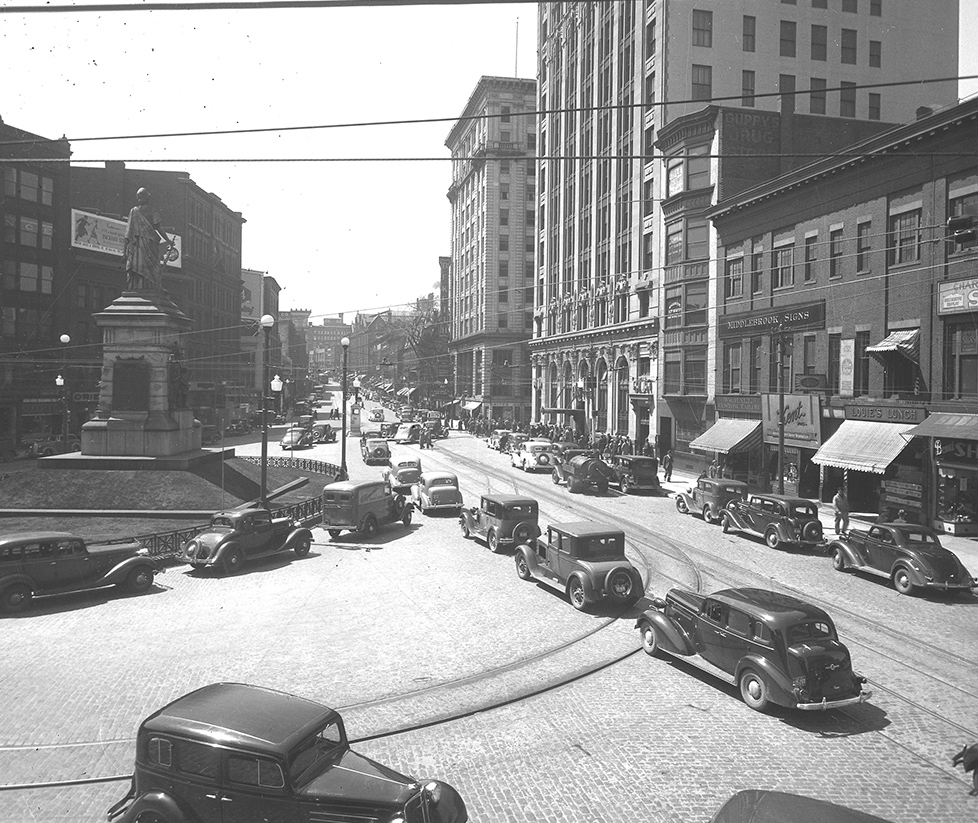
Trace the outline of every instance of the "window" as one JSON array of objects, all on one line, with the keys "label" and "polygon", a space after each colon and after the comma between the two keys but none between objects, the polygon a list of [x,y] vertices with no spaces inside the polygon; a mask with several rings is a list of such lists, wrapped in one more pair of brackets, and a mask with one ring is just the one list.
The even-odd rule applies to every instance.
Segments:
[{"label": "window", "polygon": [[869,395],[869,382],[870,354],[867,350],[870,344],[870,333],[866,331],[857,331],[855,336],[854,355],[855,362],[854,385],[854,395],[859,396]]},{"label": "window", "polygon": [[756,75],[754,71],[746,70],[742,70],[742,105],[746,107],[754,107],[755,103]]},{"label": "window", "polygon": [[784,113],[793,113],[795,109],[795,102],[796,80],[794,75],[781,74],[779,77],[779,88],[781,111]]},{"label": "window", "polygon": [[713,15],[711,11],[697,10],[694,9],[692,16],[692,44],[695,46],[712,47],[712,43]]},{"label": "window", "polygon": [[683,261],[684,257],[684,237],[682,220],[666,226],[666,265],[675,265]]},{"label": "window", "polygon": [[811,60],[827,61],[827,26],[813,25],[811,28]]},{"label": "window", "polygon": [[747,614],[734,609],[730,609],[726,622],[726,628],[735,634],[746,637],[750,626],[750,620]]},{"label": "window", "polygon": [[764,340],[759,337],[751,338],[750,345],[750,353],[749,392],[752,394],[759,394],[761,383],[761,370],[762,366],[761,353],[761,347]]},{"label": "window", "polygon": [[852,82],[842,81],[840,95],[840,117],[856,117],[856,84]]},{"label": "window", "polygon": [[[970,215],[978,222],[978,193],[973,193],[951,199],[948,206],[949,214],[956,217]],[[969,249],[974,249],[978,244],[978,240],[972,239],[961,242],[954,242],[953,246],[953,250],[958,251]]]},{"label": "window", "polygon": [[162,766],[169,767],[172,763],[171,744],[169,740],[163,738],[151,737],[148,741],[148,748],[147,752],[149,762]]},{"label": "window", "polygon": [[705,325],[707,321],[708,281],[688,284],[685,288],[685,325]]},{"label": "window", "polygon": [[498,303],[508,303],[509,299],[509,292],[508,288],[500,288],[498,291]]},{"label": "window", "polygon": [[868,95],[868,119],[873,120],[881,120],[881,94],[879,93],[870,92]]},{"label": "window", "polygon": [[856,30],[846,29],[842,29],[841,46],[841,62],[844,64],[849,64],[853,65],[857,64],[857,34]]},{"label": "window", "polygon": [[743,297],[744,280],[744,257],[739,257],[727,261],[724,291],[724,295],[725,299],[731,299]]},{"label": "window", "polygon": [[870,0],[870,16],[881,17],[882,13],[882,0]]},{"label": "window", "polygon": [[772,289],[786,288],[794,285],[793,257],[794,247],[789,245],[774,249],[772,253]]},{"label": "window", "polygon": [[869,65],[872,67],[881,67],[881,41],[869,40]]},{"label": "window", "polygon": [[691,98],[695,101],[708,101],[712,99],[712,66],[694,64],[692,67],[692,81]]},{"label": "window", "polygon": [[871,230],[872,226],[871,221],[862,221],[857,226],[857,234],[856,238],[857,242],[856,253],[856,271],[861,273],[869,271],[869,253],[871,250]]},{"label": "window", "polygon": [[805,282],[813,282],[816,278],[815,264],[817,261],[817,247],[818,239],[817,235],[805,237],[804,258],[804,278]]},{"label": "window", "polygon": [[835,229],[830,231],[829,240],[829,278],[836,278],[842,276],[841,263],[842,253],[843,229]]},{"label": "window", "polygon": [[504,328],[508,328],[508,313],[500,313],[498,316],[498,328],[502,329]]},{"label": "window", "polygon": [[780,21],[780,56],[785,57],[796,57],[797,24],[794,21]]},{"label": "window", "polygon": [[727,394],[741,394],[742,354],[742,346],[740,342],[725,345],[724,355],[723,392]]},{"label": "window", "polygon": [[213,779],[217,779],[219,771],[218,766],[219,750],[210,746],[184,741],[180,741],[177,745],[178,756],[177,761],[178,769],[182,772],[201,776]]},{"label": "window", "polygon": [[509,226],[509,210],[500,210],[499,215],[499,224],[502,226]]},{"label": "window", "polygon": [[35,248],[38,246],[38,230],[39,228],[38,221],[32,218],[21,216],[19,221],[20,223],[20,244]]},{"label": "window", "polygon": [[828,335],[828,368],[827,381],[830,392],[834,395],[839,395],[841,388],[841,335],[836,333]]},{"label": "window", "polygon": [[812,0],[812,8],[817,9],[827,9],[827,0]]},{"label": "window", "polygon": [[250,786],[270,788],[284,788],[284,777],[280,766],[275,762],[259,758],[231,755],[228,759],[228,777],[231,782]]},{"label": "window", "polygon": [[504,278],[508,277],[509,273],[508,268],[508,262],[502,261],[499,265],[498,271],[499,277]]},{"label": "window", "polygon": [[858,13],[858,0],[842,0],[842,11],[848,13]]},{"label": "window", "polygon": [[743,36],[742,40],[744,52],[756,52],[756,16],[743,16]]},{"label": "window", "polygon": [[756,294],[761,292],[763,288],[762,274],[763,272],[763,250],[759,248],[755,248],[751,258],[751,293]]},{"label": "window", "polygon": [[511,107],[504,104],[501,108],[501,112],[500,123],[509,123],[511,119],[510,115],[511,113]]},{"label": "window", "polygon": [[816,343],[816,334],[806,334],[803,338],[803,374],[815,374]]},{"label": "window", "polygon": [[811,78],[810,111],[811,114],[820,114],[824,115],[826,112],[826,96],[827,80],[819,78]]},{"label": "window", "polygon": [[687,160],[686,183],[687,190],[693,190],[710,186],[710,167],[709,146],[702,145],[687,149]]},{"label": "window", "polygon": [[921,214],[920,210],[913,210],[890,217],[888,230],[889,238],[889,264],[894,265],[909,263],[918,261],[920,257],[920,220]]},{"label": "window", "polygon": [[509,239],[508,235],[501,235],[499,238],[499,251],[509,251]]}]

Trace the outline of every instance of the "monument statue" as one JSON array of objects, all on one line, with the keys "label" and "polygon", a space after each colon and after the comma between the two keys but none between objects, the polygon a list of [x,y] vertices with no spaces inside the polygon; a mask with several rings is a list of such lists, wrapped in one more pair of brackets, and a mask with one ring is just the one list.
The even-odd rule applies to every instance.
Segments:
[{"label": "monument statue", "polygon": [[[124,251],[128,291],[149,290],[162,290],[162,276],[166,258],[174,241],[162,230],[160,214],[150,204],[151,194],[146,188],[140,188],[136,195],[137,203],[131,210],[126,234]],[[167,245],[161,250],[163,243]]]}]

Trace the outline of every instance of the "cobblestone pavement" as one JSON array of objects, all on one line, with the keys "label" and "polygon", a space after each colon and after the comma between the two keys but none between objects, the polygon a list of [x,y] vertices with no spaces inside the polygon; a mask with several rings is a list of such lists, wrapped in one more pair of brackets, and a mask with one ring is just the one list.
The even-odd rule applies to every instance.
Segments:
[{"label": "cobblestone pavement", "polygon": [[[798,792],[839,802],[900,822],[978,820],[978,799],[969,797],[965,774],[950,769],[950,756],[966,740],[934,716],[905,703],[901,694],[923,694],[927,704],[968,729],[978,725],[968,696],[926,678],[935,673],[956,688],[971,689],[954,654],[973,659],[975,601],[900,598],[874,582],[835,574],[826,559],[776,552],[679,515],[664,498],[572,497],[542,476],[524,477],[473,438],[455,433],[421,456],[427,465],[458,470],[467,502],[486,489],[539,489],[543,522],[581,518],[597,503],[606,519],[646,518],[715,560],[703,560],[704,589],[737,583],[730,575],[765,572],[782,584],[811,588],[814,596],[849,604],[837,618],[858,668],[891,688],[853,711],[817,716],[780,711],[765,716],[749,711],[732,689],[679,662],[647,658],[638,649],[632,618],[615,621],[608,612],[577,613],[557,594],[517,579],[512,558],[461,538],[454,517],[417,517],[411,527],[390,526],[368,543],[351,534],[333,542],[319,529],[310,557],[261,560],[230,579],[171,567],[146,596],[125,596],[112,591],[48,598],[23,616],[0,620],[0,783],[8,786],[129,775],[135,728],[142,717],[178,695],[218,679],[256,683],[308,696],[341,709],[352,739],[399,731],[355,745],[358,750],[411,774],[448,780],[464,794],[472,820],[541,821],[704,821],[731,793],[748,786]],[[0,791],[0,821],[97,820],[127,790],[124,782]],[[866,616],[901,622],[921,645],[938,644],[931,672],[918,674],[899,665],[898,639],[875,629]],[[376,477],[380,469],[363,467],[355,438],[348,441],[348,464],[355,480]],[[305,454],[338,462],[338,446],[330,444]],[[926,659],[926,649],[911,645],[903,653]],[[652,575],[655,592],[667,584]]]}]

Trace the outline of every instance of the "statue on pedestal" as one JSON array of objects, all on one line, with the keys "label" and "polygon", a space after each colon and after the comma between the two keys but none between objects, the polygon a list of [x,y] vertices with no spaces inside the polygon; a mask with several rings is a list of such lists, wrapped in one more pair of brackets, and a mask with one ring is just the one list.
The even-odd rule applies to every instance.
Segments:
[{"label": "statue on pedestal", "polygon": [[[132,291],[150,290],[162,291],[162,275],[167,257],[174,242],[162,228],[160,215],[150,204],[151,193],[146,189],[141,187],[136,193],[137,203],[131,210],[126,235],[124,252],[127,280],[127,290]],[[166,245],[161,255],[161,243]]]}]

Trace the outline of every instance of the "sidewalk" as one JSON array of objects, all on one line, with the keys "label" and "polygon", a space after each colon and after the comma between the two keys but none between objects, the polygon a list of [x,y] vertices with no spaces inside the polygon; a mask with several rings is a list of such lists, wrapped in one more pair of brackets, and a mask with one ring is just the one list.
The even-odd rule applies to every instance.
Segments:
[{"label": "sidewalk", "polygon": [[[939,538],[942,545],[957,555],[973,577],[978,577],[978,539],[939,533]],[[685,490],[694,485],[697,479],[695,475],[678,473],[674,471],[672,480],[668,482],[662,481],[661,486],[671,494]],[[823,525],[823,531],[828,540],[834,536],[834,514],[832,506],[827,503],[819,503],[819,518]],[[850,513],[850,526],[857,528],[865,528],[876,520],[876,513]]]}]

